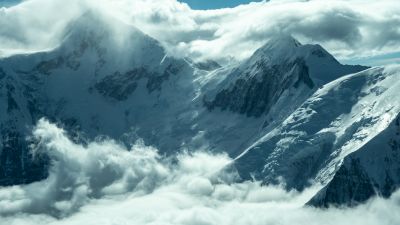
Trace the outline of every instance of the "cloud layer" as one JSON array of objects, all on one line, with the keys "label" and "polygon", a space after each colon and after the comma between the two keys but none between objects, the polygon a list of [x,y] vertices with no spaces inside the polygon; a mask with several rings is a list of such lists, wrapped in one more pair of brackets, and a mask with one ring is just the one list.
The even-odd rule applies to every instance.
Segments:
[{"label": "cloud layer", "polygon": [[[309,1],[295,0],[260,2],[227,9],[200,11],[190,9],[188,5],[172,0],[101,0],[67,1],[31,0],[12,8],[0,10],[0,50],[4,52],[16,51],[19,49],[38,50],[56,45],[60,38],[59,34],[65,24],[81,13],[88,10],[97,10],[111,14],[119,18],[126,23],[133,25],[159,40],[170,50],[172,54],[187,56],[198,59],[212,58],[221,60],[232,57],[238,59],[246,58],[272,36],[282,33],[290,33],[304,43],[320,43],[340,59],[353,59],[381,55],[400,51],[400,5],[397,0],[385,0],[381,1],[365,0],[313,0]],[[59,8],[66,9],[60,13]]]},{"label": "cloud layer", "polygon": [[400,217],[397,213],[400,209],[400,192],[395,193],[389,200],[374,199],[364,205],[351,209],[336,209],[322,210],[303,206],[318,189],[316,186],[301,193],[293,191],[288,192],[278,186],[262,186],[257,182],[236,183],[236,173],[227,167],[231,161],[226,155],[214,155],[203,152],[188,154],[182,153],[172,160],[158,156],[156,149],[137,143],[129,150],[112,140],[104,140],[82,145],[71,142],[64,131],[42,119],[38,124],[33,133],[36,144],[33,149],[34,154],[48,154],[52,161],[49,179],[32,184],[10,187],[0,189],[0,225],[19,224],[135,224],[139,225],[152,224],[196,225],[273,224],[302,224],[306,225],[329,224],[361,224],[365,225],[380,224],[384,225],[399,224]]}]

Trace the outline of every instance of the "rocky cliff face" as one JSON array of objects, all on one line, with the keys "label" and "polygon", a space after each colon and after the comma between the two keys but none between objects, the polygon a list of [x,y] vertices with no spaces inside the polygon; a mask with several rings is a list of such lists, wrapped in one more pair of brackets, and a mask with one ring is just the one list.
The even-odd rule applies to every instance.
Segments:
[{"label": "rocky cliff face", "polygon": [[[314,83],[309,76],[308,68],[302,60],[299,59],[291,63],[284,62],[281,64],[270,67],[263,64],[263,62],[257,62],[256,67],[249,71],[246,71],[244,77],[241,77],[234,81],[234,83],[226,89],[221,90],[212,101],[205,100],[205,104],[209,110],[213,110],[217,108],[239,113],[251,117],[259,117],[270,110],[270,109],[278,100],[284,92],[292,88],[297,88],[301,85],[306,85],[311,91],[314,87]],[[241,73],[241,70],[233,72],[236,73]],[[257,69],[255,74],[253,69]]]}]

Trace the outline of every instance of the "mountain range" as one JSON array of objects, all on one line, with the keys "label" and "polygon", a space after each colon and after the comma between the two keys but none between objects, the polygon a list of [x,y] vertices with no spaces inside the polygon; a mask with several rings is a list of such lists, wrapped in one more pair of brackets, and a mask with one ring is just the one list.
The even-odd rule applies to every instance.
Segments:
[{"label": "mountain range", "polygon": [[163,155],[172,155],[180,151],[193,151],[202,149],[213,152],[225,152],[234,159],[233,166],[243,180],[259,180],[266,184],[283,183],[287,189],[302,190],[315,184],[320,184],[324,186],[307,204],[322,207],[333,205],[356,205],[376,195],[388,197],[397,189],[400,182],[399,154],[400,146],[399,114],[400,66],[391,66],[370,68],[358,65],[344,65],[339,62],[320,45],[302,44],[289,35],[280,34],[270,39],[248,59],[223,65],[211,60],[200,62],[173,56],[158,41],[132,26],[113,18],[97,16],[94,12],[87,12],[65,28],[62,41],[56,48],[41,52],[15,55],[0,59],[0,103],[4,106],[0,110],[0,185],[4,186],[29,183],[46,178],[49,160],[46,156],[34,157],[29,152],[34,140],[30,139],[32,127],[43,117],[62,126],[76,142],[84,142],[91,139],[111,137],[126,144],[142,139],[145,144],[157,147]]}]

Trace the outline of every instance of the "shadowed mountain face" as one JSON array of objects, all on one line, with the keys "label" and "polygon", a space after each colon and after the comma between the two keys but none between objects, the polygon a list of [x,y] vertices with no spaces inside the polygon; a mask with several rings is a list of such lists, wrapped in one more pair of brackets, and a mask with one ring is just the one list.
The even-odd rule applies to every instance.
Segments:
[{"label": "shadowed mountain face", "polygon": [[[278,100],[282,95],[286,91],[293,88],[297,88],[301,85],[306,85],[311,91],[314,87],[314,82],[309,78],[308,67],[300,60],[296,60],[295,62],[288,64],[286,63],[269,67],[260,62],[250,69],[244,77],[241,77],[234,81],[234,83],[219,92],[212,101],[205,100],[206,107],[210,110],[214,110],[219,107],[222,111],[227,110],[245,115],[251,117],[259,117],[266,113],[268,113],[271,108]],[[233,73],[243,73],[240,71],[236,71]],[[255,74],[252,69],[258,70]]]},{"label": "shadowed mountain face", "polygon": [[[220,65],[213,61],[195,62],[170,56],[160,43],[137,29],[112,18],[101,19],[90,11],[66,27],[63,42],[56,48],[49,51],[0,59],[0,103],[4,106],[0,110],[0,185],[9,185],[33,182],[45,178],[47,173],[48,160],[46,156],[31,155],[30,150],[37,144],[29,138],[33,127],[42,116],[64,127],[75,142],[84,143],[100,134],[130,144],[140,139],[146,144],[157,147],[163,155],[172,155],[183,150],[205,149],[212,152],[227,152],[235,161],[236,169],[244,180],[255,178],[266,184],[284,182],[287,188],[302,190],[314,182],[328,184],[311,203],[320,206],[357,202],[367,199],[379,189],[382,196],[389,196],[399,183],[399,177],[396,166],[387,167],[385,163],[397,164],[398,160],[394,150],[399,142],[392,134],[397,129],[395,119],[400,110],[398,104],[388,104],[398,98],[400,68],[394,67],[368,69],[362,66],[342,65],[319,45],[302,45],[290,36],[274,37],[247,59],[237,65]],[[375,157],[376,163],[370,167],[366,166],[375,153],[368,154],[363,152],[373,152],[377,145],[390,146],[390,150],[385,151],[385,157]],[[380,171],[377,177],[374,171]]]}]

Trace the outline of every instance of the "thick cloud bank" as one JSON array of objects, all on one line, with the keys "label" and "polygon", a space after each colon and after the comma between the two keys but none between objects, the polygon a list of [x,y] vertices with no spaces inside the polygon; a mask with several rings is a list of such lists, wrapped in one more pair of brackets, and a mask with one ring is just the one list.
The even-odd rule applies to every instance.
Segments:
[{"label": "thick cloud bank", "polygon": [[63,27],[79,15],[88,10],[103,12],[117,17],[126,23],[136,26],[148,34],[159,40],[175,55],[188,56],[197,59],[211,58],[223,61],[230,57],[238,59],[246,58],[271,37],[280,33],[290,34],[306,43],[320,43],[340,59],[354,59],[365,57],[381,55],[400,51],[400,5],[398,0],[313,0],[309,1],[299,0],[277,0],[254,3],[226,9],[202,11],[193,10],[187,5],[174,0],[54,0],[30,0],[11,8],[0,10],[0,54],[8,55],[26,51],[36,51],[54,47],[60,40]]},{"label": "thick cloud bank", "polygon": [[36,143],[32,148],[33,154],[47,154],[52,160],[49,179],[28,185],[0,188],[0,225],[27,224],[134,224],[140,225],[149,224],[223,225],[228,224],[279,224],[283,225],[290,224],[361,224],[365,225],[374,224],[400,224],[400,217],[397,213],[400,209],[400,193],[395,193],[389,200],[375,199],[354,209],[335,209],[323,210],[305,207],[304,204],[319,188],[312,188],[301,193],[295,192],[287,192],[278,186],[262,186],[257,182],[236,183],[237,176],[229,166],[231,160],[225,155],[214,155],[201,152],[190,154],[183,153],[174,158],[167,159],[158,155],[156,149],[137,143],[129,150],[112,140],[100,140],[83,145],[72,142],[64,131],[45,120],[40,120],[33,133]]}]

